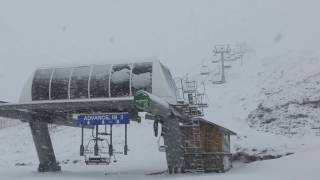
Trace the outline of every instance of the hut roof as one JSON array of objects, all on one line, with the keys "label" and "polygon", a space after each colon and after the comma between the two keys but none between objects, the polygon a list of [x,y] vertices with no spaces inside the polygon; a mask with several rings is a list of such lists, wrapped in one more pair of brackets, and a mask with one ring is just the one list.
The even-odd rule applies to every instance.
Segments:
[{"label": "hut roof", "polygon": [[233,131],[217,124],[202,118],[195,118],[201,122],[206,123],[212,126],[214,126],[218,128],[222,131],[231,135],[235,135],[237,134]]}]

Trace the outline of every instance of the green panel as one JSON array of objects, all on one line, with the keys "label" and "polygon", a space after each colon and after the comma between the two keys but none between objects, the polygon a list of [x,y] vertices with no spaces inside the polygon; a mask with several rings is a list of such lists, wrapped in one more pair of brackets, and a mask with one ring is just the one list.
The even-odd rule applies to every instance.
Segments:
[{"label": "green panel", "polygon": [[149,96],[145,93],[141,92],[137,92],[134,97],[134,101],[135,107],[139,110],[137,111],[147,112],[148,112],[148,111],[150,107],[150,101],[151,101]]}]

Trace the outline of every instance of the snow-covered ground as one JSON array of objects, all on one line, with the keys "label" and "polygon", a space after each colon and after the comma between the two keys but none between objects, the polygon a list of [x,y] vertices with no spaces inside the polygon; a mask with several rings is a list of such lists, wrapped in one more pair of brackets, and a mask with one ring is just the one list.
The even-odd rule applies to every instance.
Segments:
[{"label": "snow-covered ground", "polygon": [[[77,162],[77,160],[83,160],[78,156],[79,140],[79,129],[73,128],[59,127],[52,131],[53,141],[58,159],[62,164],[63,171],[58,173],[40,173],[36,172],[37,164],[37,159],[28,126],[26,124],[8,128],[0,131],[0,142],[1,146],[0,163],[0,173],[1,179],[13,180],[22,178],[27,180],[40,179],[124,179],[132,180],[139,179],[199,179],[203,180],[217,178],[224,180],[266,179],[288,179],[292,180],[311,179],[318,179],[320,167],[318,165],[320,158],[318,155],[320,152],[320,146],[313,147],[289,156],[278,159],[256,162],[248,164],[236,163],[231,171],[221,174],[214,173],[206,174],[194,174],[172,175],[163,174],[157,175],[149,175],[152,173],[162,171],[166,168],[165,158],[163,153],[157,152],[157,145],[155,139],[149,136],[152,132],[152,125],[149,121],[141,124],[132,124],[129,129],[130,139],[129,143],[131,151],[127,157],[118,157],[119,162],[110,166],[87,166],[82,162]],[[115,131],[120,133],[120,128]],[[22,162],[26,165],[21,166]]]},{"label": "snow-covered ground", "polygon": [[[56,155],[58,160],[62,166],[63,172],[56,176],[74,178],[81,177],[87,178],[91,176],[94,177],[103,177],[105,172],[106,173],[113,175],[120,173],[125,176],[129,174],[138,175],[142,176],[146,174],[165,170],[166,168],[165,153],[158,152],[157,139],[153,137],[153,122],[147,121],[140,124],[132,122],[128,129],[129,139],[129,147],[130,151],[128,156],[118,155],[116,157],[119,163],[115,163],[109,166],[86,166],[82,157],[79,156],[80,135],[81,129],[77,128],[63,127],[57,127],[50,130]],[[35,174],[38,162],[30,130],[27,123],[22,125],[7,128],[0,131],[0,141],[1,147],[0,160],[0,177],[5,179],[10,178],[16,178],[26,176],[32,178],[32,174]],[[115,134],[114,139],[115,145],[115,149],[119,151],[123,150],[124,139],[123,139],[124,130],[124,126],[115,126],[113,130]],[[86,136],[91,134],[91,130],[86,130],[85,132]],[[23,174],[20,174],[20,170],[22,170]],[[76,175],[73,177],[72,174]]]}]

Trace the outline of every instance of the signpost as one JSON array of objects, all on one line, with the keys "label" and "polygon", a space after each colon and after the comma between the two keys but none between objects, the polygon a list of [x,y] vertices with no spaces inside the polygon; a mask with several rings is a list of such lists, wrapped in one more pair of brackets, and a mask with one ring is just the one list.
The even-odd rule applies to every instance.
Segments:
[{"label": "signpost", "polygon": [[85,125],[105,125],[124,124],[129,124],[130,122],[129,117],[129,113],[125,112],[126,113],[112,113],[98,114],[78,115],[77,120],[77,124],[82,126]]}]

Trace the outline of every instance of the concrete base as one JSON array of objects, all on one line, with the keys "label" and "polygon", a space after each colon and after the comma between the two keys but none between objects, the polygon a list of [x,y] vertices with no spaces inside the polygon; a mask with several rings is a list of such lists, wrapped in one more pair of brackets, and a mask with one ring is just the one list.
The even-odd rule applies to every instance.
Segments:
[{"label": "concrete base", "polygon": [[42,165],[44,164],[39,164],[38,171],[39,172],[57,172],[61,171],[61,165],[60,167],[58,163],[54,163],[56,164],[52,164],[48,165],[50,164],[46,164]]}]

